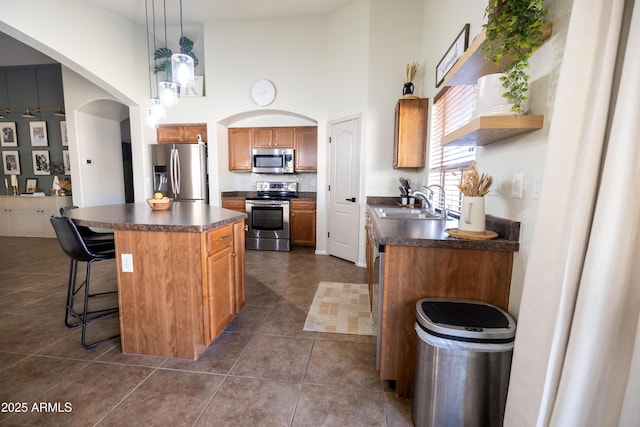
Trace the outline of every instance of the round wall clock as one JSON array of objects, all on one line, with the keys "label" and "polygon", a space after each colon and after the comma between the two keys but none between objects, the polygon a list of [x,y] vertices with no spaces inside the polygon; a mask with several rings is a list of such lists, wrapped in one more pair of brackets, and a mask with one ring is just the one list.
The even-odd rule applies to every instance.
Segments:
[{"label": "round wall clock", "polygon": [[264,79],[258,81],[253,85],[251,94],[253,100],[257,105],[264,106],[270,105],[274,100],[276,95],[276,91],[275,87],[271,81]]}]

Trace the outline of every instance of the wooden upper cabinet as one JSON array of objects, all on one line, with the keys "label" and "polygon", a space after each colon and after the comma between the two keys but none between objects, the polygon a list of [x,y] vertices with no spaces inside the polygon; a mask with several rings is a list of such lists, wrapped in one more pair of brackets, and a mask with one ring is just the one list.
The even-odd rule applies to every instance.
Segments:
[{"label": "wooden upper cabinet", "polygon": [[282,127],[284,128],[253,128],[253,148],[294,148],[294,132],[293,128]]},{"label": "wooden upper cabinet", "polygon": [[394,143],[393,168],[424,168],[426,165],[426,149],[429,99],[425,98],[419,98],[415,99],[400,99],[396,105],[395,114]]},{"label": "wooden upper cabinet", "polygon": [[202,142],[207,142],[207,124],[198,124],[196,125],[190,125],[182,127],[183,132],[182,136],[183,138],[183,142],[197,142],[199,134]]},{"label": "wooden upper cabinet", "polygon": [[294,148],[294,128],[274,128],[273,131],[273,148]]},{"label": "wooden upper cabinet", "polygon": [[251,171],[251,149],[256,148],[295,148],[295,170],[302,172],[317,172],[317,126],[303,126],[301,127],[286,127],[268,128],[264,127],[254,128],[229,128],[228,133],[229,157],[229,171]]},{"label": "wooden upper cabinet", "polygon": [[181,127],[178,125],[160,125],[157,129],[157,137],[158,143],[181,143]]},{"label": "wooden upper cabinet", "polygon": [[273,134],[272,129],[268,128],[254,128],[251,130],[252,146],[254,148],[271,148],[273,144]]},{"label": "wooden upper cabinet", "polygon": [[158,143],[194,143],[198,142],[198,135],[200,135],[202,142],[207,142],[207,124],[172,124],[170,125],[160,125],[157,130],[157,137]]},{"label": "wooden upper cabinet", "polygon": [[295,127],[295,170],[298,171],[317,171],[317,127],[313,126],[307,127]]},{"label": "wooden upper cabinet", "polygon": [[251,167],[252,128],[229,128],[228,133],[228,162],[230,171],[250,171]]}]

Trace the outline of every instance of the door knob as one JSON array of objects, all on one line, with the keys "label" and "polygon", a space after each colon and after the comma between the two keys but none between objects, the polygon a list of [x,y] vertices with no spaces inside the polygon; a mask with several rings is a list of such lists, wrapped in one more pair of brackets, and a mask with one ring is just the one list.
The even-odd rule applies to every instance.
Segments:
[{"label": "door knob", "polygon": [[356,202],[356,198],[354,197],[350,197],[352,198],[347,198],[344,200],[349,201],[354,203]]}]

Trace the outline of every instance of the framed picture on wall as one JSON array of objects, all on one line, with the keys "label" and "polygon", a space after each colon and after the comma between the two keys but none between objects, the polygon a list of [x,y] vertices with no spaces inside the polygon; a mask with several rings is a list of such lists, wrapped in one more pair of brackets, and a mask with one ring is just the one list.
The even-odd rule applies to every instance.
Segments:
[{"label": "framed picture on wall", "polygon": [[1,146],[8,147],[17,147],[17,143],[16,124],[15,122],[4,122],[0,124],[0,142]]},{"label": "framed picture on wall", "polygon": [[49,151],[45,150],[32,150],[33,164],[33,170],[35,175],[50,175],[49,166],[50,161],[49,158]]},{"label": "framed picture on wall", "polygon": [[48,146],[47,132],[46,127],[46,121],[35,121],[29,123],[30,127],[31,143],[32,146]]},{"label": "framed picture on wall", "polygon": [[66,121],[61,121],[60,124],[61,138],[62,142],[62,146],[68,146],[68,139],[67,126]]},{"label": "framed picture on wall", "polygon": [[21,175],[20,166],[19,151],[3,151],[2,155],[4,174],[7,175]]},{"label": "framed picture on wall", "polygon": [[70,166],[70,162],[69,151],[67,150],[63,150],[63,156],[64,174],[66,175],[70,175],[71,173]]},{"label": "framed picture on wall", "polygon": [[37,191],[37,179],[35,178],[28,178],[26,181],[26,193],[33,193]]},{"label": "framed picture on wall", "polygon": [[470,24],[465,24],[465,25],[436,67],[436,88],[442,84],[447,73],[451,69],[466,50],[467,50],[469,41],[469,34]]}]

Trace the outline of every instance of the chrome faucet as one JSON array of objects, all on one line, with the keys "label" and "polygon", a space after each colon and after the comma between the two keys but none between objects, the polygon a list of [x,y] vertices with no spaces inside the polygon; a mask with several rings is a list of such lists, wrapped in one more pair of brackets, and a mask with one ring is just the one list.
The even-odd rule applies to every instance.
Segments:
[{"label": "chrome faucet", "polygon": [[443,204],[441,212],[442,219],[446,219],[447,215],[446,206],[445,208],[446,200],[446,194],[444,189],[442,185],[434,184],[427,187],[426,187],[430,194],[432,198],[434,195],[434,191],[432,187],[438,188],[442,192]]},{"label": "chrome faucet", "polygon": [[424,193],[419,191],[416,191],[412,193],[411,192],[410,196],[423,199],[423,200],[426,204],[429,210],[433,209],[432,208],[432,204],[427,195],[427,194]]}]

